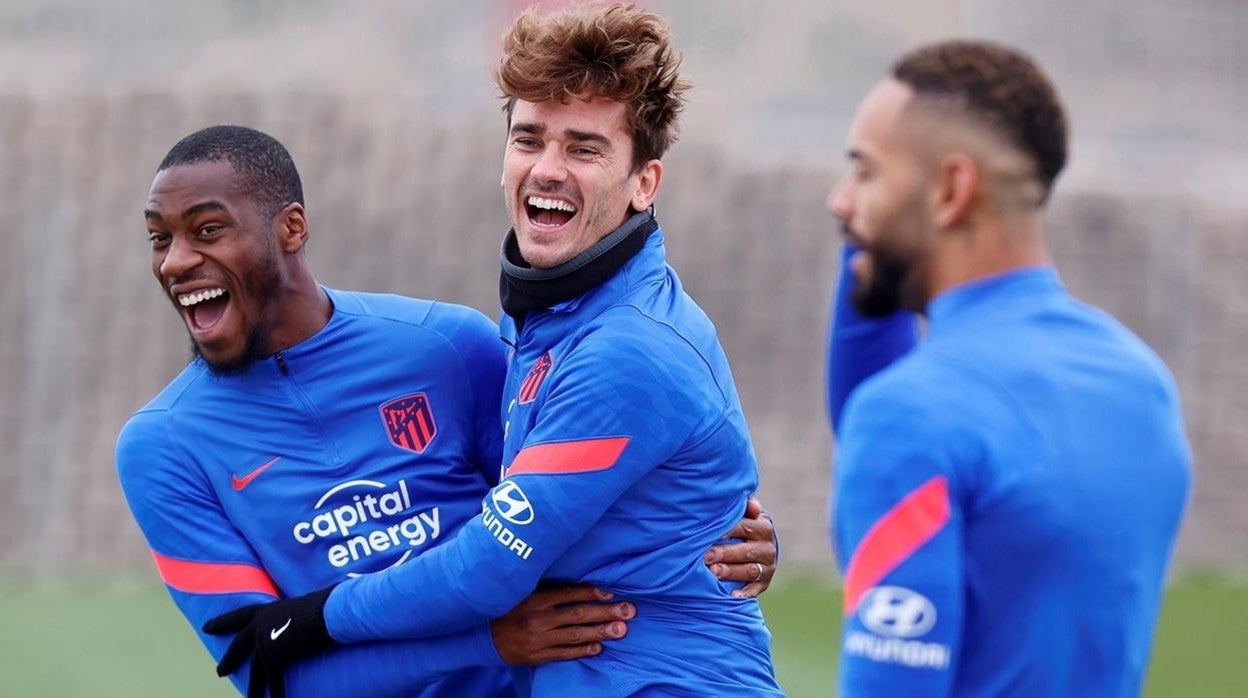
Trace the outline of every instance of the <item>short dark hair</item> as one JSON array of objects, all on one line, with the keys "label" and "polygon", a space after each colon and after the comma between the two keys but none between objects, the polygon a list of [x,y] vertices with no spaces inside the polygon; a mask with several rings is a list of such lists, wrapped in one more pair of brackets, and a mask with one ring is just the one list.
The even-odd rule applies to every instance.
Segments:
[{"label": "short dark hair", "polygon": [[203,129],[187,136],[174,145],[159,166],[158,172],[174,166],[224,160],[228,161],[238,175],[242,186],[255,197],[270,217],[290,203],[303,204],[303,193],[299,174],[287,149],[273,137],[254,129],[232,125],[219,125]]},{"label": "short dark hair", "polygon": [[691,81],[680,75],[681,56],[672,50],[669,26],[662,16],[621,2],[608,5],[591,4],[544,14],[531,8],[520,14],[503,38],[503,57],[494,77],[506,101],[504,106],[509,122],[517,99],[533,102],[586,100],[597,97],[624,103],[634,148],[632,168],[635,172],[648,161],[661,158],[678,136],[677,115],[682,111]]},{"label": "short dark hair", "polygon": [[1044,190],[1041,203],[1048,197],[1054,181],[1065,165],[1067,157],[1067,122],[1062,105],[1050,80],[1034,61],[1019,51],[993,42],[976,40],[954,40],[927,45],[905,55],[896,62],[891,71],[892,77],[913,89],[917,95],[955,99],[969,113],[984,120],[1001,135],[1032,158]]}]

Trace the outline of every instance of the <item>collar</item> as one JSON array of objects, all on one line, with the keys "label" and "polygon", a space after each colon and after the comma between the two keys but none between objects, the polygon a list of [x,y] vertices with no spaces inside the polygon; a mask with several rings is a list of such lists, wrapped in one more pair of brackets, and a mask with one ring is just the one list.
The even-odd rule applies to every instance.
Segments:
[{"label": "collar", "polygon": [[1018,308],[1020,304],[1064,290],[1055,268],[1045,265],[1022,267],[995,274],[956,286],[939,295],[928,304],[927,315],[933,333],[942,326],[956,323],[959,318],[973,314],[978,317],[985,313],[994,313]]},{"label": "collar", "polygon": [[605,282],[614,275],[645,246],[647,240],[658,227],[653,207],[646,211],[634,214],[617,229],[589,248],[563,264],[549,269],[536,269],[527,264],[520,255],[514,228],[504,238],[501,253],[500,298],[504,311],[515,319],[517,327],[521,326],[527,313],[546,309],[572,301]]}]

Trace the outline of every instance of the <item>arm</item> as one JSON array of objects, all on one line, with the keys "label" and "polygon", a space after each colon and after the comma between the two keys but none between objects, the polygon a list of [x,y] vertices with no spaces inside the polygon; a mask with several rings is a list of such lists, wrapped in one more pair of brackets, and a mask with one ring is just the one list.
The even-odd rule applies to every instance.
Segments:
[{"label": "arm", "polygon": [[[221,659],[229,639],[210,635],[199,630],[205,620],[238,607],[273,600],[280,591],[264,570],[254,551],[226,516],[211,488],[175,450],[167,436],[164,413],[152,412],[137,414],[121,433],[116,451],[119,478],[130,507],[151,548],[159,572],[174,601],[214,658]],[[503,665],[493,647],[488,629],[483,625],[454,635],[428,640],[379,643],[339,649],[293,667],[286,676],[292,693],[299,696],[405,695],[443,673],[472,666]],[[248,663],[232,679],[241,692],[249,683],[251,667]]]},{"label": "arm", "polygon": [[850,298],[855,279],[850,268],[850,259],[857,249],[847,244],[843,251],[840,273],[829,327],[827,360],[828,406],[834,433],[839,433],[842,411],[851,392],[860,384],[905,354],[917,344],[918,338],[917,318],[913,312],[899,311],[883,318],[871,319],[864,317],[856,310]]},{"label": "arm", "polygon": [[342,583],[330,596],[323,612],[330,635],[341,643],[395,637],[415,637],[467,627],[508,610],[533,589],[549,565],[593,526],[614,501],[650,470],[669,459],[693,432],[720,424],[727,402],[714,384],[706,389],[705,366],[693,361],[664,361],[655,356],[687,355],[687,344],[664,326],[658,335],[645,337],[651,351],[637,352],[634,343],[590,336],[547,378],[551,388],[521,451],[509,466],[508,478],[484,499],[482,515],[467,523],[453,540],[400,567]]},{"label": "arm", "polygon": [[837,461],[835,522],[839,566],[844,576],[843,633],[840,675],[840,696],[915,695],[950,696],[961,641],[964,595],[963,515],[957,507],[959,486],[950,452],[948,427],[938,411],[916,404],[914,386],[898,392],[896,380],[883,387],[876,383],[856,393],[847,405]]}]

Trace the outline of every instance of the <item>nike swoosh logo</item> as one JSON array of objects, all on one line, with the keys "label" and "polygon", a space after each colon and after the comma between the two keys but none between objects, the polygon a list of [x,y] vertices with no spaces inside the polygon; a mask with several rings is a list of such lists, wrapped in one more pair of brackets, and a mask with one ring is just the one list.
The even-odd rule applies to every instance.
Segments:
[{"label": "nike swoosh logo", "polygon": [[231,472],[231,479],[233,490],[240,491],[246,487],[257,477],[266,470],[277,462],[281,458],[279,456],[252,470],[241,478]]},{"label": "nike swoosh logo", "polygon": [[288,629],[292,622],[293,618],[287,620],[285,624],[279,628],[270,631],[270,638],[273,642]]}]

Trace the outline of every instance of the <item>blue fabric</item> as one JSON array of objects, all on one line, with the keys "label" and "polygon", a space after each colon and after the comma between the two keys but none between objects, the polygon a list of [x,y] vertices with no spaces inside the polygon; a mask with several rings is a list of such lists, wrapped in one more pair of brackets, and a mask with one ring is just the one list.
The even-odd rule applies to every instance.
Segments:
[{"label": "blue fabric", "polygon": [[884,569],[845,617],[840,678],[842,695],[1010,696],[1136,696],[1140,690],[1159,608],[1163,579],[1191,483],[1191,460],[1175,384],[1164,364],[1144,343],[1111,317],[1068,296],[1051,267],[1020,269],[955,288],[935,298],[929,308],[929,336],[916,349],[852,390],[842,416],[835,482],[835,537],[842,571],[885,548],[863,544],[885,528],[903,536],[918,526],[915,520],[889,515],[922,491],[948,511],[932,535]]},{"label": "blue fabric", "polygon": [[[343,642],[429,635],[467,628],[513,607],[542,581],[592,583],[638,605],[626,638],[604,644],[603,654],[589,659],[551,663],[518,671],[518,685],[538,696],[604,695],[779,695],[769,652],[769,637],[756,600],[732,597],[733,585],[719,582],[701,561],[705,551],[737,523],[757,482],[756,462],[732,377],[712,324],[681,288],[674,271],[666,265],[662,231],[655,232],[644,249],[601,286],[551,310],[529,314],[519,335],[508,319],[502,330],[514,343],[504,391],[505,447],[502,461],[509,469],[525,460],[522,449],[608,439],[625,446],[596,470],[575,472],[513,472],[483,501],[481,515],[468,522],[452,542],[386,573],[348,581],[333,591],[325,608],[330,633]],[[539,471],[557,468],[554,459],[532,459]],[[563,466],[585,466],[583,458]]]},{"label": "blue fabric", "polygon": [[[497,480],[502,436],[497,411],[506,357],[494,323],[472,309],[420,300],[326,289],[335,308],[327,325],[309,339],[281,353],[287,372],[273,358],[257,363],[244,375],[218,378],[198,359],[124,426],[117,445],[118,472],[126,498],[154,553],[199,564],[238,564],[266,570],[282,596],[298,595],[419,557],[448,542],[457,529],[479,512],[480,499]],[[426,639],[404,639],[340,649],[289,669],[287,691],[295,696],[512,696],[515,692],[483,622]],[[393,441],[381,408],[394,399],[423,394],[429,438],[422,451]],[[198,593],[169,587],[172,597],[197,632],[205,620],[235,607],[272,598],[262,593]],[[230,638],[199,634],[214,658],[220,658]],[[239,490],[233,482],[277,458]],[[231,677],[242,691],[247,684],[247,670]]]}]

